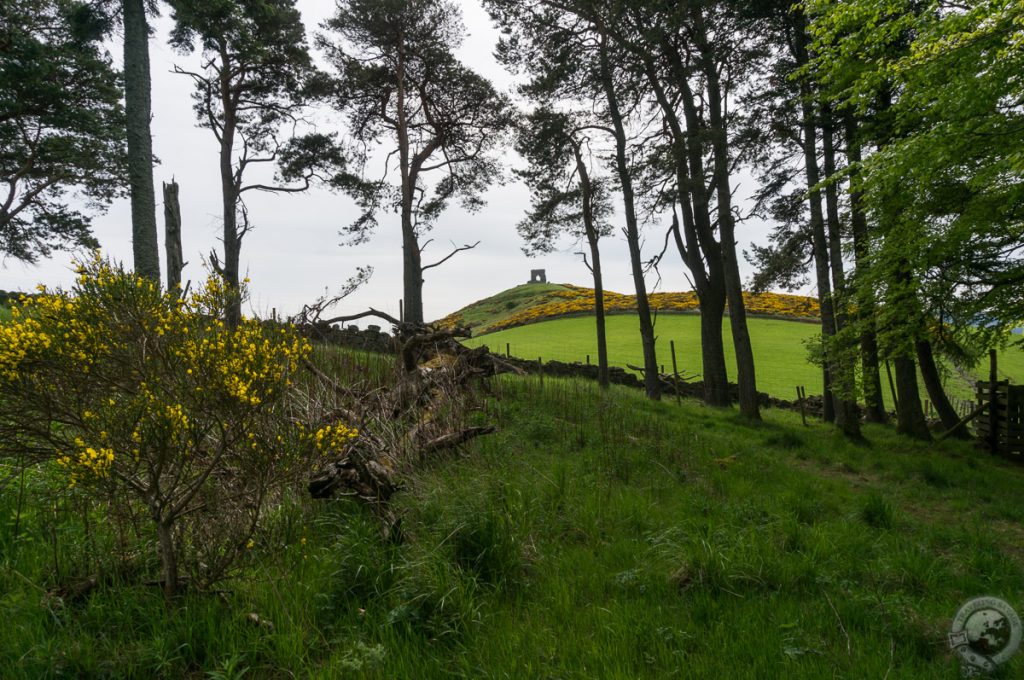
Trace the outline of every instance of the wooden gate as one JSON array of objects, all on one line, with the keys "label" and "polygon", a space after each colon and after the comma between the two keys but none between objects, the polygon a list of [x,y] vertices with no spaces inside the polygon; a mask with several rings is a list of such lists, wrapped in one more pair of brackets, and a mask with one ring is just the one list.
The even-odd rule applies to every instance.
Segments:
[{"label": "wooden gate", "polygon": [[[980,380],[977,384],[977,395],[980,409],[983,405],[990,405],[982,410],[975,420],[975,431],[978,438],[988,444],[993,453],[998,453],[1020,460],[1024,460],[1024,385],[1011,385],[1006,381],[995,382],[995,395],[992,394],[992,383]],[[994,405],[994,424],[992,415]]]}]

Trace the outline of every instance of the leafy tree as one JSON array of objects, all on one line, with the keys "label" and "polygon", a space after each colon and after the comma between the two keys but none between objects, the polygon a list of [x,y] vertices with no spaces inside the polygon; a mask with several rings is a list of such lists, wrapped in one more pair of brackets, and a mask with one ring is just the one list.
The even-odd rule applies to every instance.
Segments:
[{"label": "leafy tree", "polygon": [[[228,324],[237,325],[241,316],[241,299],[239,295],[240,252],[243,239],[252,226],[242,198],[250,191],[295,193],[307,190],[313,180],[344,164],[344,158],[330,136],[315,134],[304,137],[285,138],[284,130],[293,131],[311,97],[316,80],[305,37],[304,27],[293,0],[175,0],[172,4],[175,23],[171,43],[184,54],[195,50],[197,43],[202,53],[202,71],[190,71],[176,67],[176,72],[192,77],[196,87],[193,97],[199,125],[210,130],[218,142],[223,216],[223,258],[213,253],[210,262],[237,298],[226,310]],[[277,162],[281,183],[246,182],[246,173],[253,167]]]},{"label": "leafy tree", "polygon": [[587,133],[596,127],[571,114],[558,112],[546,107],[540,107],[529,115],[520,132],[516,149],[530,163],[528,168],[517,173],[532,191],[531,208],[518,227],[520,233],[528,242],[527,252],[552,252],[561,234],[568,234],[586,240],[590,256],[584,259],[592,275],[595,294],[594,307],[595,311],[599,384],[608,388],[608,359],[604,309],[604,293],[599,240],[610,233],[608,218],[612,211],[609,186],[605,177],[595,175]]},{"label": "leafy tree", "polygon": [[[836,174],[833,130],[825,125],[826,115],[818,104],[819,95],[814,83],[805,77],[799,80],[799,112],[795,117],[799,126],[797,130],[788,130],[783,134],[796,136],[802,148],[808,210],[810,214],[809,227],[822,321],[823,354],[825,375],[826,420],[833,419],[846,435],[852,437],[860,437],[859,415],[856,400],[854,357],[841,348],[835,337],[847,321],[842,296],[845,286],[844,266],[840,249],[840,231],[837,188],[830,181],[823,192],[821,182],[832,179]],[[810,63],[805,16],[798,10],[787,10],[779,18],[794,68]],[[825,152],[824,178],[819,163],[818,146],[819,132]],[[823,208],[822,193],[827,214]]]},{"label": "leafy tree", "polygon": [[[0,181],[0,253],[29,263],[59,248],[96,247],[90,232],[90,212],[103,208],[122,189],[125,164],[123,141],[124,120],[117,77],[99,45],[103,27],[82,4],[66,0],[10,0],[0,5]],[[85,201],[85,209],[72,207]]]},{"label": "leafy tree", "polygon": [[661,117],[667,146],[665,172],[672,188],[667,194],[678,205],[683,235],[679,233],[680,219],[674,219],[675,242],[691,273],[701,305],[703,358],[706,398],[712,403],[729,403],[720,320],[727,300],[736,355],[741,413],[752,419],[759,419],[759,400],[756,388],[753,353],[747,326],[735,244],[736,221],[730,177],[740,159],[734,144],[736,109],[732,104],[738,92],[762,59],[763,37],[756,22],[728,2],[630,2],[600,3],[580,0],[581,14],[586,16],[627,55],[626,65],[646,79],[646,86]]},{"label": "leafy tree", "polygon": [[[897,359],[897,371],[912,371],[915,355],[919,360],[933,399],[943,405],[946,395],[934,391],[940,384],[925,350],[934,346],[961,362],[976,348],[996,342],[1023,314],[1019,282],[1023,280],[1021,201],[1022,114],[1016,76],[1024,58],[1019,32],[1022,10],[1017,4],[985,1],[962,3],[897,1],[836,3],[822,0],[808,3],[818,60],[813,64],[837,105],[864,120],[880,119],[860,135],[878,148],[855,168],[865,213],[874,223],[875,235],[864,249],[871,266],[860,272],[858,285],[882,292],[883,302],[880,342],[884,351]],[[926,437],[919,414],[904,414],[902,407],[900,429]],[[897,375],[897,381],[913,390],[916,379]],[[951,409],[939,408],[945,422],[952,419]],[[901,407],[916,400],[901,398]]]},{"label": "leafy tree", "polygon": [[78,281],[67,291],[44,291],[15,310],[12,320],[0,327],[0,459],[19,466],[44,467],[65,480],[75,494],[94,501],[104,520],[101,531],[109,529],[121,542],[136,537],[132,552],[156,550],[162,569],[162,582],[168,599],[175,594],[181,574],[202,588],[223,577],[244,555],[268,504],[293,485],[320,452],[311,449],[326,437],[344,447],[356,432],[329,427],[305,435],[293,424],[303,416],[291,408],[293,375],[310,352],[309,343],[284,328],[269,328],[252,319],[231,330],[214,317],[223,312],[225,285],[215,277],[187,298],[98,260],[80,265]]},{"label": "leafy tree", "polygon": [[[321,35],[319,42],[335,71],[333,105],[348,116],[351,135],[362,145],[364,162],[371,147],[388,145],[386,177],[378,182],[349,183],[345,187],[361,204],[366,212],[348,230],[356,241],[368,238],[381,208],[394,208],[399,212],[403,246],[404,321],[423,323],[423,273],[471,246],[460,247],[437,262],[423,265],[421,239],[453,199],[458,199],[467,210],[483,207],[482,193],[503,175],[496,153],[514,123],[514,107],[486,80],[459,62],[453,54],[463,35],[461,19],[457,6],[444,0],[340,0],[335,15],[323,26],[334,35]],[[397,185],[385,181],[397,169]],[[433,184],[426,181],[430,176],[440,176]]]}]

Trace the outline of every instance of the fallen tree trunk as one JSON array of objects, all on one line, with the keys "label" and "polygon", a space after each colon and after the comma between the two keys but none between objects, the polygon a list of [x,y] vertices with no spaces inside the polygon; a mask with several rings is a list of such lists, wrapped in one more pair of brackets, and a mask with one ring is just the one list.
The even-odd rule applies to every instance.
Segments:
[{"label": "fallen tree trunk", "polygon": [[327,403],[319,404],[320,418],[310,426],[322,427],[338,421],[359,430],[358,438],[312,476],[307,487],[313,498],[354,497],[368,504],[382,521],[385,534],[392,538],[400,537],[400,520],[391,507],[391,497],[402,488],[401,475],[431,455],[456,448],[476,438],[497,431],[493,425],[467,426],[464,418],[475,405],[476,387],[485,379],[498,373],[521,370],[488,353],[486,348],[468,349],[455,340],[468,334],[462,330],[397,324],[399,359],[393,383],[385,388],[361,393],[340,383],[308,360],[303,365],[331,397]]}]

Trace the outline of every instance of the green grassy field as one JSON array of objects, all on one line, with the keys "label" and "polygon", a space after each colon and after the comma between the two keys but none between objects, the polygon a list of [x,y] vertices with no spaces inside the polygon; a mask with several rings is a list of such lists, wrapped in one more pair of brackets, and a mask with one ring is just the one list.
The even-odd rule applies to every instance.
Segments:
[{"label": "green grassy field", "polygon": [[[742,422],[733,411],[704,408],[694,401],[650,403],[637,391],[615,388],[604,394],[586,382],[504,376],[494,382],[480,419],[498,425],[499,433],[477,440],[458,457],[435,460],[410,478],[400,499],[405,541],[383,541],[373,518],[353,502],[293,500],[258,537],[247,568],[217,593],[190,593],[168,608],[154,586],[102,586],[80,600],[68,598],[60,585],[92,572],[63,551],[88,540],[78,517],[40,507],[21,515],[18,537],[13,534],[18,493],[0,492],[0,672],[4,678],[79,677],[156,678],[733,678],[958,678],[946,639],[951,618],[966,599],[984,593],[1024,604],[1024,507],[1020,502],[1024,470],[957,443],[921,444],[897,437],[891,428],[865,427],[870,446],[854,446],[820,423],[803,428],[796,414],[770,410],[761,426]],[[47,480],[33,476],[26,481],[28,498]],[[1005,677],[1020,677],[1022,659],[1014,660]]]},{"label": "green grassy field", "polygon": [[[821,371],[808,361],[805,342],[819,334],[817,324],[762,318],[749,318],[749,324],[756,362],[758,389],[777,397],[794,400],[796,385],[804,385],[809,394],[821,394]],[[593,317],[571,317],[517,327],[469,339],[465,343],[471,346],[486,345],[494,352],[505,353],[507,343],[512,355],[523,358],[582,362],[589,353],[592,362],[596,362],[596,343]],[[675,340],[679,373],[700,375],[702,369],[699,316],[686,314],[662,314],[657,317],[658,361],[671,373],[670,341]],[[636,317],[632,315],[613,315],[606,318],[610,364],[618,366],[643,365],[643,359]],[[1015,346],[1000,352],[1001,374],[1017,383],[1024,382],[1024,351]],[[970,397],[969,383],[955,373],[950,373],[947,388],[957,398],[966,399]],[[725,319],[723,330],[726,341],[727,365],[730,379],[735,380],[735,363],[728,319]],[[885,383],[886,403],[891,403]],[[987,377],[987,366],[981,369]]]}]

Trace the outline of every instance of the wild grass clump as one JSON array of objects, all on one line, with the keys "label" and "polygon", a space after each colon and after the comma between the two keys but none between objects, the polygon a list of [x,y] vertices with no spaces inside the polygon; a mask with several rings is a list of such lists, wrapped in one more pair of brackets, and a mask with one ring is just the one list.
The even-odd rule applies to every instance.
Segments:
[{"label": "wild grass clump", "polygon": [[877,529],[890,529],[894,526],[895,520],[895,506],[881,494],[877,492],[870,492],[864,501],[860,509],[860,518],[868,525]]}]

